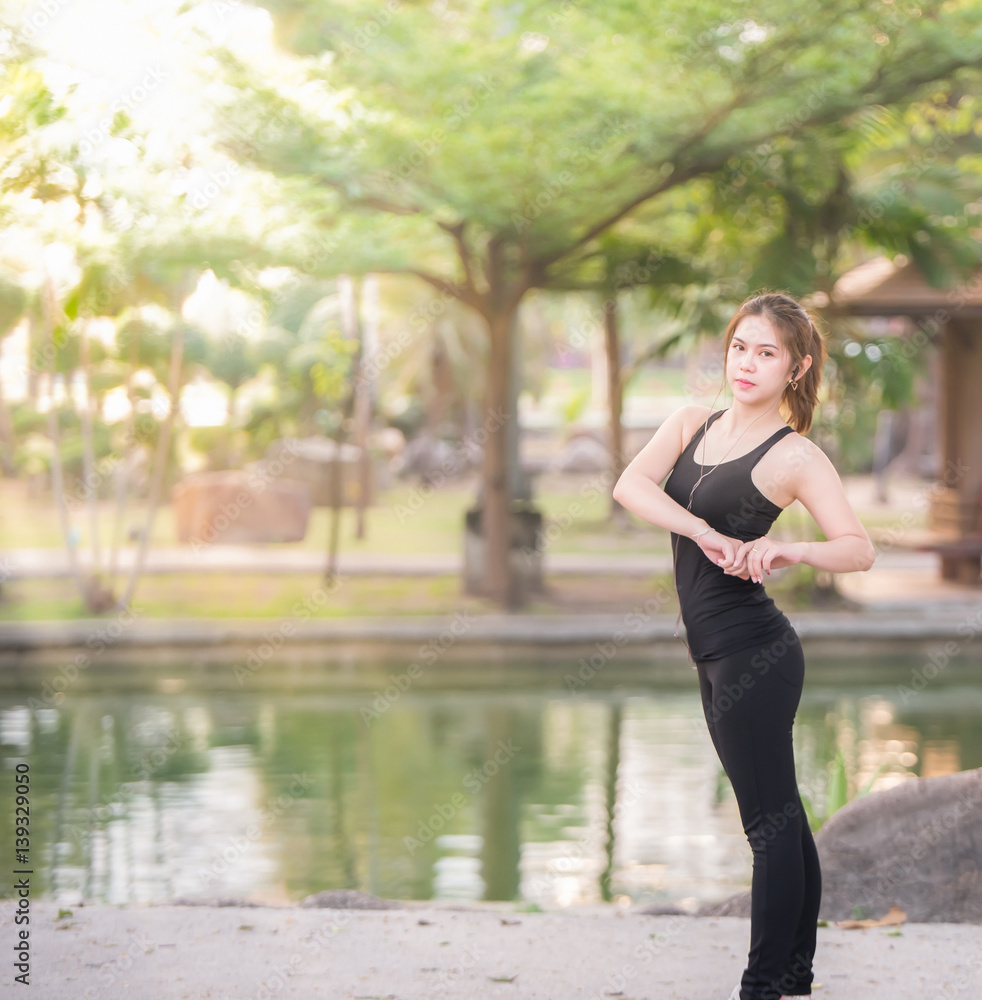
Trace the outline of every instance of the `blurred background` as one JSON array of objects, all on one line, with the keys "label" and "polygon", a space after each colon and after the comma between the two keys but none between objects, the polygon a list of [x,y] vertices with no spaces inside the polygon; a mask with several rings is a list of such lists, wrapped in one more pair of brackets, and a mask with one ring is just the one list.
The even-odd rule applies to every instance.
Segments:
[{"label": "blurred background", "polygon": [[[822,399],[809,435],[831,458],[879,553],[876,568],[854,580],[801,565],[775,572],[767,589],[788,615],[890,620],[963,623],[956,657],[939,641],[815,649],[794,736],[813,829],[847,800],[911,778],[982,766],[977,648],[982,454],[980,215],[982,211],[982,6],[974,1],[797,4],[403,3],[9,0],[0,22],[0,754],[32,763],[39,893],[71,903],[231,896],[292,901],[325,888],[356,888],[395,898],[512,898],[530,907],[644,899],[689,910],[749,886],[751,856],[677,639],[669,535],[626,512],[609,495],[621,471],[671,412],[688,403],[729,406],[721,359],[724,327],[747,295],[782,290],[807,305],[828,339]],[[607,652],[601,639],[638,617],[664,631],[651,650]],[[781,539],[822,539],[810,513],[795,501],[772,529]],[[537,633],[541,653],[509,643]],[[483,626],[480,653],[462,653]]]}]

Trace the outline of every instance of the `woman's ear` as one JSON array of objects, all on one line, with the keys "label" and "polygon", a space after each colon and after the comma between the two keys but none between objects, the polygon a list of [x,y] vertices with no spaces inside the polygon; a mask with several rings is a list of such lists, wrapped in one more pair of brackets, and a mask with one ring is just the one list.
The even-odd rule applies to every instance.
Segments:
[{"label": "woman's ear", "polygon": [[811,355],[805,355],[800,363],[795,366],[797,373],[791,376],[796,379],[803,377],[811,365],[812,361]]}]

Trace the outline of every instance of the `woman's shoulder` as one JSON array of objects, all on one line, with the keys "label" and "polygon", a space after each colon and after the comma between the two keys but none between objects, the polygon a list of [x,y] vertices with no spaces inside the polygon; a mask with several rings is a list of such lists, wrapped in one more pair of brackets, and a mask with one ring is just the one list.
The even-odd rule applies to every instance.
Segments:
[{"label": "woman's shoulder", "polygon": [[788,424],[786,424],[790,432],[781,436],[773,448],[779,453],[795,452],[813,457],[820,455],[825,456],[824,452],[816,443],[793,428]]},{"label": "woman's shoulder", "polygon": [[823,466],[830,465],[830,460],[824,451],[813,441],[792,428],[789,433],[783,435],[764,455],[761,461],[762,471],[766,475],[768,470],[779,470],[790,492],[795,493],[800,476],[815,468],[817,463]]},{"label": "woman's shoulder", "polygon": [[682,423],[683,429],[683,441],[689,441],[695,433],[697,429],[703,425],[710,416],[715,412],[712,407],[702,404],[693,403],[681,406],[675,412]]}]

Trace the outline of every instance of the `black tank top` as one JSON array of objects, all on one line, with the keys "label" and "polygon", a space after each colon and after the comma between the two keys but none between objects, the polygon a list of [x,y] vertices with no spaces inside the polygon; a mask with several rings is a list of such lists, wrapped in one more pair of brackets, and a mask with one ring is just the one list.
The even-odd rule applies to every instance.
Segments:
[{"label": "black tank top", "polygon": [[[671,532],[678,594],[690,652],[694,660],[716,658],[772,639],[792,626],[760,583],[726,574],[722,568],[712,563],[691,537]],[[745,455],[722,463],[703,478],[693,495],[690,510],[720,532],[744,542],[765,535],[782,509],[762,494],[751,479],[751,471],[767,450],[794,429],[786,425]],[[706,424],[700,426],[679,457],[664,486],[666,493],[684,508],[689,502],[689,495],[702,470],[693,458],[695,449],[704,432],[725,410],[713,413]]]}]

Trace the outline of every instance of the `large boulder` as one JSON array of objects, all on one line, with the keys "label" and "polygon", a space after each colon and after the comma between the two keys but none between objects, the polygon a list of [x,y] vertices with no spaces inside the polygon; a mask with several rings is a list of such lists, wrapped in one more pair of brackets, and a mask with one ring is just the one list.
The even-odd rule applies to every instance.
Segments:
[{"label": "large boulder", "polygon": [[281,479],[271,479],[253,476],[241,471],[195,472],[177,483],[171,496],[179,542],[193,544],[239,544],[301,541],[305,536],[311,504],[309,488],[304,483]]},{"label": "large boulder", "polygon": [[[903,909],[911,922],[982,922],[982,768],[940,776],[908,779],[890,789],[874,792],[849,802],[827,820],[814,836],[822,869],[822,900],[820,917],[832,921],[852,918],[858,906],[862,916],[881,917],[893,904]],[[699,915],[750,916],[749,891],[701,908]]]},{"label": "large boulder", "polygon": [[[262,461],[257,464],[257,472],[265,478],[290,480],[307,483],[313,506],[332,506],[335,475],[335,458],[339,454],[338,465],[340,472],[340,502],[342,506],[353,506],[358,503],[363,489],[360,476],[361,447],[342,442],[339,450],[334,440],[325,436],[313,436],[305,438],[287,438],[276,440],[270,444]],[[376,476],[374,466],[370,463],[364,504],[369,507],[373,502]]]},{"label": "large boulder", "polygon": [[360,890],[341,889],[339,890],[326,890],[304,897],[299,905],[305,908],[364,909],[370,909],[377,910],[402,908],[404,904],[400,901],[377,896]]},{"label": "large boulder", "polygon": [[610,471],[612,459],[609,449],[592,435],[585,433],[576,433],[563,445],[562,449],[551,464],[551,469],[556,472],[567,473],[596,473]]},{"label": "large boulder", "polygon": [[483,451],[481,447],[473,438],[465,437],[460,442],[449,442],[427,431],[422,431],[406,443],[397,465],[398,476],[418,475],[424,484],[439,487],[446,483],[455,481],[481,466]]}]

